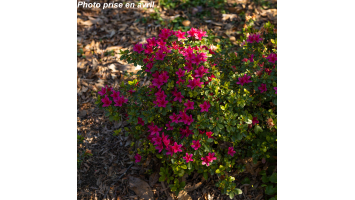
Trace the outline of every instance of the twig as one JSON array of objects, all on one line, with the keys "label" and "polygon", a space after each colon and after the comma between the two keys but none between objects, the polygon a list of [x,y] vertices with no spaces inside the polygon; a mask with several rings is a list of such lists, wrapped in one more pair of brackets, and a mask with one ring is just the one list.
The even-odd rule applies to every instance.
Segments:
[{"label": "twig", "polygon": [[116,179],[111,185],[111,186],[115,184],[118,180],[122,178],[133,165],[133,163],[132,163],[121,176]]},{"label": "twig", "polygon": [[165,186],[164,182],[161,182],[162,188],[163,186],[163,191],[164,191],[168,199],[169,196],[166,190],[167,188]]}]

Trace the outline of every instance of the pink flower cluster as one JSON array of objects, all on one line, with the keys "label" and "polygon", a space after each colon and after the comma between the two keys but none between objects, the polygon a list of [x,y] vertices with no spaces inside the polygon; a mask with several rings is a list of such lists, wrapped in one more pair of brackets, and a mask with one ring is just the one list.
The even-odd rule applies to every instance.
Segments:
[{"label": "pink flower cluster", "polygon": [[252,78],[249,76],[248,77],[246,73],[244,76],[238,78],[238,80],[237,84],[239,84],[243,86],[243,85],[247,83],[251,83],[252,81],[248,79]]},{"label": "pink flower cluster", "polygon": [[168,72],[164,71],[160,74],[158,71],[151,75],[155,78],[152,81],[152,85],[158,87],[156,88],[160,88],[163,84],[168,82],[169,76],[168,77]]},{"label": "pink flower cluster", "polygon": [[272,53],[267,57],[265,58],[268,59],[269,62],[274,63],[277,61],[277,54],[273,53]]},{"label": "pink flower cluster", "polygon": [[268,91],[267,90],[266,84],[262,83],[260,87],[257,88],[259,89],[261,93]]},{"label": "pink flower cluster", "polygon": [[156,106],[161,107],[166,107],[166,106],[168,102],[166,99],[167,96],[165,95],[164,91],[159,90],[159,91],[155,93],[156,99],[157,100],[153,102]]},{"label": "pink flower cluster", "polygon": [[137,163],[141,161],[141,156],[138,154],[137,153],[134,157],[135,159],[136,164]]},{"label": "pink flower cluster", "polygon": [[229,147],[228,150],[228,154],[232,156],[237,152],[235,151],[234,151],[233,147]]},{"label": "pink flower cluster", "polygon": [[202,37],[207,37],[207,35],[206,31],[199,30],[194,28],[190,28],[192,29],[189,31],[187,31],[188,35],[188,37],[194,38],[195,39],[202,40]]},{"label": "pink flower cluster", "polygon": [[209,165],[214,161],[212,160],[216,160],[215,154],[214,152],[212,153],[208,153],[208,155],[204,157],[201,158],[202,162],[202,165],[210,166]]},{"label": "pink flower cluster", "polygon": [[210,107],[210,103],[208,101],[204,101],[204,103],[199,105],[201,108],[201,112],[208,112],[208,110]]},{"label": "pink flower cluster", "polygon": [[247,40],[246,41],[250,43],[257,43],[262,41],[264,39],[260,37],[260,34],[250,34]]},{"label": "pink flower cluster", "polygon": [[252,125],[258,124],[259,122],[260,121],[256,118],[258,117],[253,117],[252,121]]},{"label": "pink flower cluster", "polygon": [[118,106],[120,107],[124,104],[122,103],[127,103],[128,99],[124,98],[124,96],[120,96],[120,92],[118,91],[113,91],[112,87],[108,87],[107,85],[101,89],[102,90],[97,93],[101,96],[105,95],[105,97],[101,99],[101,101],[103,104],[102,108],[103,107],[107,107],[110,106],[112,102],[108,96],[110,92],[111,93],[112,92],[113,93],[109,96],[112,97],[114,102],[115,102],[114,106]]}]

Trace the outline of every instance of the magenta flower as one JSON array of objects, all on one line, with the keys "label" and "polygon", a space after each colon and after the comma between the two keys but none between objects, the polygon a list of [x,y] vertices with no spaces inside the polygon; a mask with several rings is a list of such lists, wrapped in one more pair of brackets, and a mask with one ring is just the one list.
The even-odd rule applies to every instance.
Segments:
[{"label": "magenta flower", "polygon": [[232,156],[237,152],[235,151],[234,151],[233,147],[229,147],[228,150],[228,154]]},{"label": "magenta flower", "polygon": [[178,39],[178,41],[185,39],[186,39],[185,35],[186,33],[185,32],[181,32],[180,30],[176,31],[175,30],[175,35]]},{"label": "magenta flower", "polygon": [[185,65],[184,69],[186,69],[188,73],[189,72],[193,70],[192,63],[190,62],[189,62],[185,63]]},{"label": "magenta flower", "polygon": [[214,139],[213,135],[212,137],[213,132],[209,131],[210,132],[206,132],[207,137],[210,138]]},{"label": "magenta flower", "polygon": [[135,159],[136,164],[137,163],[141,161],[141,156],[138,154],[137,153],[134,157]]},{"label": "magenta flower", "polygon": [[174,153],[174,149],[173,146],[169,145],[167,145],[166,150],[167,150],[166,155],[171,155],[172,157]]},{"label": "magenta flower", "polygon": [[249,58],[250,62],[254,62],[253,58],[254,56],[254,54],[251,54],[250,56],[250,60]]},{"label": "magenta flower", "polygon": [[189,155],[187,152],[185,157],[182,158],[186,160],[186,164],[187,163],[191,161],[193,161],[192,156],[194,155],[192,154]]},{"label": "magenta flower", "polygon": [[205,66],[201,66],[196,70],[195,71],[195,75],[196,73],[195,77],[201,77],[202,78],[206,72],[207,73],[208,73],[208,69],[206,68],[203,67]]},{"label": "magenta flower", "polygon": [[155,40],[155,37],[151,37],[153,38],[147,39],[147,41],[148,45],[152,47],[157,45],[157,40]]},{"label": "magenta flower", "polygon": [[103,104],[102,108],[103,107],[107,107],[110,106],[112,102],[106,94],[105,98],[101,99],[101,100]]},{"label": "magenta flower", "polygon": [[166,55],[162,52],[164,51],[160,50],[155,54],[156,58],[155,56],[156,60],[164,60],[164,59]]},{"label": "magenta flower", "polygon": [[162,143],[160,143],[154,148],[157,149],[159,153],[164,149],[164,148]]},{"label": "magenta flower", "polygon": [[169,116],[169,117],[172,121],[173,122],[175,123],[179,123],[179,120],[180,116],[175,114],[174,112],[173,115]]},{"label": "magenta flower", "polygon": [[98,92],[99,95],[104,96],[106,93],[106,89],[107,88],[103,87],[102,86],[101,91]]},{"label": "magenta flower", "polygon": [[210,103],[208,101],[204,101],[204,103],[199,105],[201,108],[201,112],[208,112],[208,110],[210,107]]},{"label": "magenta flower", "polygon": [[178,142],[175,142],[173,146],[172,145],[173,151],[174,153],[181,152],[182,152],[181,147],[183,146],[176,143]]},{"label": "magenta flower", "polygon": [[174,128],[174,127],[170,125],[170,122],[166,124],[167,130],[173,130]]},{"label": "magenta flower", "polygon": [[212,163],[213,160],[217,160],[216,159],[214,151],[213,153],[208,153],[208,156],[206,156],[210,158],[209,159]]},{"label": "magenta flower", "polygon": [[210,166],[208,165],[210,165],[210,161],[207,156],[206,157],[202,157],[201,159],[202,161],[202,165]]},{"label": "magenta flower", "polygon": [[160,88],[164,83],[162,79],[158,77],[158,78],[153,79],[152,81],[152,85],[158,87],[156,88]]},{"label": "magenta flower", "polygon": [[253,42],[257,43],[262,41],[264,39],[260,37],[260,34],[250,34],[247,40],[246,41],[250,43],[255,43]]},{"label": "magenta flower", "polygon": [[204,157],[201,158],[202,162],[202,165],[204,165],[208,166],[214,161],[212,160],[216,160],[215,153],[209,153],[208,156]]},{"label": "magenta flower", "polygon": [[185,71],[180,68],[179,69],[176,73],[178,77],[179,78],[184,76],[185,72]]},{"label": "magenta flower", "polygon": [[153,47],[148,45],[146,45],[146,47],[144,51],[145,54],[151,54],[153,51]]},{"label": "magenta flower", "polygon": [[190,136],[188,135],[193,135],[193,133],[190,129],[189,131],[189,127],[187,125],[185,129],[180,128],[181,139],[182,138]]},{"label": "magenta flower", "polygon": [[196,39],[201,40],[202,40],[202,37],[207,37],[207,32],[205,31],[200,30],[199,33],[198,31],[196,35],[195,33]]},{"label": "magenta flower", "polygon": [[166,106],[169,102],[165,99],[157,99],[157,100],[153,102],[154,104],[155,102],[156,106],[161,107],[166,107]]},{"label": "magenta flower", "polygon": [[191,88],[192,91],[195,87],[200,87],[201,89],[201,84],[202,86],[203,82],[200,82],[200,78],[195,79],[197,78],[193,79],[194,80],[189,80],[189,85],[188,83],[187,87]]},{"label": "magenta flower", "polygon": [[199,147],[201,147],[201,143],[200,145],[199,140],[194,140],[192,141],[193,145],[190,146],[195,150],[198,150]]},{"label": "magenta flower", "polygon": [[181,84],[179,83],[184,83],[186,81],[180,78],[179,79],[176,83],[179,85]]},{"label": "magenta flower", "polygon": [[174,33],[172,32],[174,31],[172,31],[168,29],[164,28],[163,30],[162,28],[160,35],[159,33],[159,38],[163,39],[161,40],[165,40]]},{"label": "magenta flower", "polygon": [[189,109],[193,110],[194,108],[194,102],[189,100],[185,103],[184,104],[186,107],[185,111]]},{"label": "magenta flower", "polygon": [[156,125],[155,126],[153,122],[151,125],[148,125],[149,131],[150,131],[152,135],[157,133],[158,135],[159,133],[162,129],[160,128]]},{"label": "magenta flower", "polygon": [[237,84],[241,84],[242,86],[247,83],[251,83],[252,81],[248,79],[252,78],[249,76],[248,77],[246,73],[243,77],[239,77],[238,80]]},{"label": "magenta flower", "polygon": [[170,136],[166,135],[166,137],[163,132],[162,136],[162,140],[165,146],[168,146],[170,143],[170,139],[167,138]]},{"label": "magenta flower", "polygon": [[162,139],[159,135],[158,133],[157,136],[152,139],[152,140],[154,143],[154,145],[158,145],[162,144]]},{"label": "magenta flower", "polygon": [[173,95],[175,96],[174,101],[179,101],[181,103],[182,102],[182,98],[184,98],[184,96],[182,96],[181,92],[174,92]]},{"label": "magenta flower", "polygon": [[252,125],[258,124],[259,122],[257,119],[257,117],[253,117],[252,121]]},{"label": "magenta flower", "polygon": [[126,103],[128,100],[129,99],[125,99],[124,96],[121,96],[116,99],[114,99],[115,104],[114,105],[114,106],[118,106],[120,107],[124,104],[122,103]]},{"label": "magenta flower", "polygon": [[118,99],[120,94],[120,92],[119,91],[115,92],[117,91],[113,91],[113,92],[110,96],[114,98],[112,99]]},{"label": "magenta flower", "polygon": [[168,96],[166,96],[164,91],[159,90],[159,91],[155,93],[155,95],[157,98],[158,99],[164,99]]},{"label": "magenta flower", "polygon": [[143,45],[141,44],[137,44],[133,47],[133,51],[135,51],[139,53],[144,50],[143,47]]},{"label": "magenta flower", "polygon": [[144,122],[142,119],[143,118],[138,117],[138,124],[142,125],[143,127],[145,123]]},{"label": "magenta flower", "polygon": [[191,28],[190,31],[187,31],[188,35],[188,37],[191,37],[198,39],[198,37],[196,38],[196,37],[198,30],[194,28]]},{"label": "magenta flower", "polygon": [[152,66],[153,68],[154,63],[149,63],[145,66],[148,68],[144,71],[148,72],[151,72]]},{"label": "magenta flower", "polygon": [[266,58],[270,61],[268,62],[275,63],[277,60],[277,54],[273,53],[272,53]]},{"label": "magenta flower", "polygon": [[277,87],[274,87],[275,93],[276,95],[277,93]]},{"label": "magenta flower", "polygon": [[257,88],[259,89],[261,93],[268,91],[267,90],[266,84],[262,83],[260,87]]},{"label": "magenta flower", "polygon": [[188,125],[189,125],[194,121],[191,114],[189,117],[185,112],[180,111],[179,117],[182,118],[178,121],[181,122],[182,122]]}]

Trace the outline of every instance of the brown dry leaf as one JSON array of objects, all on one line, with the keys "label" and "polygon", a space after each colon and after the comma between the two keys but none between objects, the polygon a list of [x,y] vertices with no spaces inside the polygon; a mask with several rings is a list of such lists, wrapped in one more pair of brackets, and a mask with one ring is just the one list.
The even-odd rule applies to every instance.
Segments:
[{"label": "brown dry leaf", "polygon": [[185,190],[181,190],[183,191],[180,191],[178,197],[177,196],[178,200],[192,200],[191,196],[189,195],[188,194]]},{"label": "brown dry leaf", "polygon": [[185,186],[185,190],[188,192],[190,192],[197,189],[198,188],[204,183],[202,182],[198,182],[200,183],[197,183],[192,186],[190,184]]},{"label": "brown dry leaf", "polygon": [[273,127],[274,126],[273,119],[272,118],[268,118],[267,121],[267,123],[269,127]]},{"label": "brown dry leaf", "polygon": [[255,199],[256,200],[260,200],[263,196],[263,194],[259,194]]},{"label": "brown dry leaf", "polygon": [[119,173],[118,171],[118,174],[122,174],[126,172],[125,171],[128,169],[126,168],[122,169]]},{"label": "brown dry leaf", "polygon": [[84,94],[88,89],[88,88],[83,86],[81,90]]},{"label": "brown dry leaf", "polygon": [[186,27],[188,26],[192,23],[188,20],[185,20],[181,23]]},{"label": "brown dry leaf", "polygon": [[155,186],[153,185],[158,182],[159,178],[159,173],[157,172],[153,173],[149,178],[149,184],[151,187]]},{"label": "brown dry leaf", "polygon": [[129,185],[130,189],[132,189],[139,197],[144,199],[147,200],[154,200],[154,196],[150,187],[146,182],[141,180],[141,179],[131,176],[129,176]]},{"label": "brown dry leaf", "polygon": [[87,113],[87,111],[85,110],[83,110],[79,112],[78,116],[81,117],[85,117]]}]

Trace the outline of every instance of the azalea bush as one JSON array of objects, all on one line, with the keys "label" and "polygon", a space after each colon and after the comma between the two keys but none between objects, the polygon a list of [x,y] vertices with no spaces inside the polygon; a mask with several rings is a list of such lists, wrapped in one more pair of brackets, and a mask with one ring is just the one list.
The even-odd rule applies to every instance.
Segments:
[{"label": "azalea bush", "polygon": [[[160,181],[169,183],[170,190],[177,193],[186,187],[182,177],[193,172],[201,173],[206,180],[213,175],[217,176],[219,180],[216,184],[223,194],[227,194],[232,198],[243,191],[236,187],[236,180],[231,174],[237,170],[242,173],[244,167],[239,164],[239,160],[251,156],[255,161],[272,159],[276,154],[276,100],[277,92],[276,77],[277,69],[276,34],[273,29],[272,25],[268,24],[260,31],[253,30],[249,27],[244,29],[239,42],[239,47],[224,45],[214,45],[207,36],[207,32],[193,28],[186,32],[163,29],[157,38],[147,39],[147,43],[134,45],[133,51],[121,51],[121,58],[135,65],[141,65],[142,69],[136,74],[137,78],[127,84],[122,82],[118,91],[108,86],[102,88],[98,93],[97,105],[105,110],[106,115],[110,120],[117,121],[125,119],[131,124],[131,128],[115,130],[115,135],[125,132],[136,140],[132,144],[135,150],[135,162],[143,164],[150,154],[161,160]],[[150,84],[144,84],[140,81],[146,76],[150,80]]]}]

